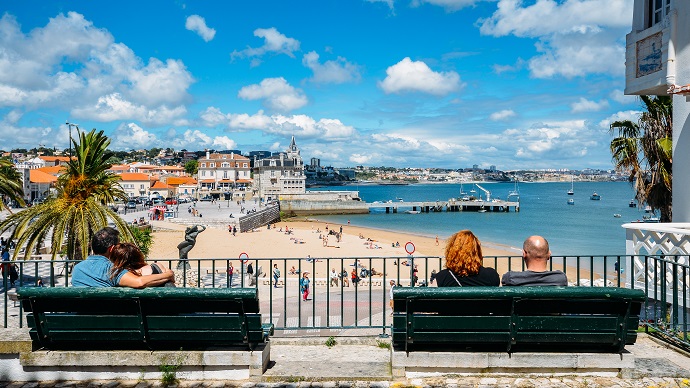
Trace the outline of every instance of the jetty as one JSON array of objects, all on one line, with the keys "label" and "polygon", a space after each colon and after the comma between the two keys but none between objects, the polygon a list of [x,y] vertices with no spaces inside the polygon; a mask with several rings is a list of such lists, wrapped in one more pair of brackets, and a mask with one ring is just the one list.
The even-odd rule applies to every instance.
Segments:
[{"label": "jetty", "polygon": [[425,213],[446,211],[451,212],[471,211],[480,212],[508,212],[512,210],[516,212],[520,212],[520,203],[516,201],[492,200],[488,201],[484,200],[466,200],[453,199],[445,201],[413,201],[409,202],[401,201],[393,202],[393,201],[378,203],[367,203],[368,210],[377,209],[385,209],[385,213],[397,213],[403,211]]}]

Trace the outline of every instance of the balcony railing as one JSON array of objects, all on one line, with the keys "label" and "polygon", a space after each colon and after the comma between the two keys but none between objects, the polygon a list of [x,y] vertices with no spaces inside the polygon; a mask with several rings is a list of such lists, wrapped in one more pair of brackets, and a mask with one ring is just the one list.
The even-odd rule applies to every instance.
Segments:
[{"label": "balcony railing", "polygon": [[[254,276],[247,276],[247,264],[237,259],[189,259],[190,270],[181,273],[177,281],[179,287],[256,287],[259,291],[264,321],[274,323],[277,336],[303,335],[388,334],[391,322],[389,304],[390,280],[403,287],[423,287],[431,283],[433,272],[442,269],[443,259],[439,257],[353,257],[349,258],[316,258],[312,259],[276,258],[251,259],[254,269]],[[647,328],[652,328],[666,339],[690,349],[689,329],[690,307],[690,268],[687,254],[669,254],[656,252],[648,255],[639,254],[623,256],[554,256],[550,262],[550,268],[565,271],[571,286],[584,287],[608,286],[644,289],[648,297],[642,316],[642,324]],[[19,277],[11,287],[9,270],[3,270],[2,295],[4,327],[23,327],[24,313],[16,300],[16,287],[36,287],[40,281],[47,287],[70,287],[70,270],[75,262],[67,260],[32,260],[15,262]],[[521,257],[485,257],[485,266],[495,268],[501,273],[511,270],[525,270]],[[299,279],[304,272],[309,272],[311,283],[309,299],[305,302],[300,294]],[[272,269],[276,265],[280,272],[279,282],[274,283]],[[357,285],[352,284],[351,273],[354,268],[360,280]],[[227,274],[227,268],[232,261],[235,269],[232,280]],[[177,267],[177,260],[160,260],[172,268]],[[333,281],[330,276],[331,268],[340,275]],[[343,280],[343,270],[347,274]]]}]

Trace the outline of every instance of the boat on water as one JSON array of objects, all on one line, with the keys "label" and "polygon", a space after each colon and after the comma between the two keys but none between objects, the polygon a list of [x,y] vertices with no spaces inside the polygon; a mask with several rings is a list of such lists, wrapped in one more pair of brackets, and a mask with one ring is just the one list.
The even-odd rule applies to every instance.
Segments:
[{"label": "boat on water", "polygon": [[567,204],[569,205],[573,205],[575,204],[574,199],[570,198],[569,200],[568,198]]},{"label": "boat on water", "polygon": [[648,213],[652,213],[653,211],[651,207],[652,206],[647,205],[645,208],[645,212]]},{"label": "boat on water", "polygon": [[616,218],[621,218],[622,216],[623,215],[617,213],[613,215],[615,219]]},{"label": "boat on water", "polygon": [[408,210],[404,212],[407,214],[420,214],[420,211],[414,210]]},{"label": "boat on water", "polygon": [[654,215],[647,215],[643,216],[643,222],[648,223],[658,223],[660,222],[660,218]]},{"label": "boat on water", "polygon": [[567,191],[567,195],[574,195],[574,188],[573,175],[571,175],[571,186],[570,190]]},{"label": "boat on water", "polygon": [[601,199],[600,195],[595,192],[590,196],[591,201],[592,200],[599,200]]},{"label": "boat on water", "polygon": [[631,199],[629,203],[629,207],[633,208],[636,207],[636,204],[634,199]]},{"label": "boat on water", "polygon": [[515,185],[514,190],[513,190],[508,193],[507,200],[510,201],[512,197],[515,197],[518,202],[520,193],[519,195],[518,182],[516,178],[515,180]]}]

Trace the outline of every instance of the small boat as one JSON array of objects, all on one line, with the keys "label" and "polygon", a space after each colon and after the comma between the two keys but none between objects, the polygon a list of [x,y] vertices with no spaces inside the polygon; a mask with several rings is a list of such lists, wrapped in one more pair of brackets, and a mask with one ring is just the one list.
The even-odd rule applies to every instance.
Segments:
[{"label": "small boat", "polygon": [[651,207],[652,206],[647,205],[645,208],[645,212],[648,213],[652,213],[653,211]]},{"label": "small boat", "polygon": [[617,213],[613,215],[615,219],[616,218],[621,218],[622,216],[623,215]]},{"label": "small boat", "polygon": [[629,207],[632,208],[636,207],[636,204],[634,199],[631,199],[629,203]]},{"label": "small boat", "polygon": [[421,211],[413,210],[408,210],[404,212],[407,214],[419,214],[420,212]]},{"label": "small boat", "polygon": [[574,199],[570,198],[569,200],[568,198],[567,204],[569,205],[573,205],[575,204]]},{"label": "small boat", "polygon": [[570,190],[567,191],[567,195],[574,195],[573,178],[572,174],[571,176],[571,186]]},{"label": "small boat", "polygon": [[599,200],[601,199],[600,195],[595,192],[590,196],[591,201],[592,200]]},{"label": "small boat", "polygon": [[658,223],[660,222],[660,218],[653,215],[648,215],[650,216],[645,215],[644,217],[643,215],[643,222],[648,223]]}]

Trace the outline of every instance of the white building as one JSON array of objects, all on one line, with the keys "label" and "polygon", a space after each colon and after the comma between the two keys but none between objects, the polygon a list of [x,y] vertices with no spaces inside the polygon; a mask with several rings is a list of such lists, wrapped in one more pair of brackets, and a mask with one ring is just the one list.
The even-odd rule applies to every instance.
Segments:
[{"label": "white building", "polygon": [[225,154],[216,153],[212,154],[206,151],[206,157],[198,159],[198,171],[199,195],[217,194],[230,191],[234,188],[241,187],[251,184],[251,175],[250,160],[246,157],[235,153]]},{"label": "white building", "polygon": [[254,161],[254,187],[260,197],[266,200],[274,199],[278,199],[280,195],[287,194],[304,194],[306,191],[304,168],[304,164],[300,152],[295,143],[294,135],[286,152],[266,158]]},{"label": "white building", "polygon": [[673,95],[673,222],[690,222],[690,122],[688,118],[690,114],[690,103],[687,98],[690,94],[690,0],[635,0],[632,30],[626,37],[626,83],[625,94],[642,95]]}]

